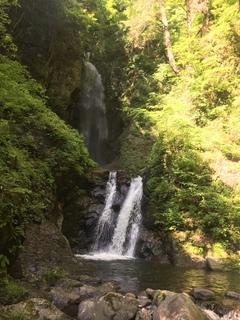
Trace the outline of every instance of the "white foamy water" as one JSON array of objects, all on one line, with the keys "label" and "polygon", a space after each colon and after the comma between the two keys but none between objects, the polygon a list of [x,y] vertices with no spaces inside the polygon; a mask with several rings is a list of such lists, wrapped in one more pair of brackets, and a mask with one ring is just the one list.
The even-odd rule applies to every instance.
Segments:
[{"label": "white foamy water", "polygon": [[117,189],[117,172],[110,172],[109,176],[109,180],[106,187],[106,193],[105,206],[99,218],[96,228],[96,238],[90,254],[84,255],[76,255],[77,257],[81,257],[85,259],[110,261],[113,260],[122,260],[133,259],[137,240],[141,223],[141,201],[143,193],[143,189],[142,178],[139,176],[131,180],[131,184],[125,199],[122,204],[119,214],[116,216],[112,209],[114,204],[115,196]]},{"label": "white foamy water", "polygon": [[91,254],[87,254],[83,255],[77,254],[74,256],[81,258],[89,260],[101,260],[105,261],[122,260],[127,260],[134,259],[134,257],[125,255],[114,254],[104,253],[95,253]]}]

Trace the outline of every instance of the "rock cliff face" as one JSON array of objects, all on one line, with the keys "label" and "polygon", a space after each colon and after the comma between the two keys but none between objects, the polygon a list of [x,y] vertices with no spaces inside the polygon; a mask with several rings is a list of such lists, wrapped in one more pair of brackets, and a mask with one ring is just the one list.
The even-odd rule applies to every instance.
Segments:
[{"label": "rock cliff face", "polygon": [[82,60],[84,57],[84,49],[79,52],[79,47],[76,47],[76,42],[79,41],[77,31],[71,23],[64,18],[63,11],[60,4],[53,5],[54,2],[42,1],[41,3],[29,1],[25,1],[19,0],[20,6],[11,12],[10,15],[12,22],[11,28],[14,41],[18,48],[18,57],[22,63],[27,66],[35,79],[47,90],[47,95],[51,98],[48,102],[56,113],[69,120],[71,106],[74,100],[77,99],[80,93],[82,73]]},{"label": "rock cliff face", "polygon": [[[95,41],[89,31],[89,26],[85,19],[81,19],[74,17],[74,11],[68,11],[68,5],[63,1],[53,1],[43,0],[39,1],[19,0],[20,6],[10,9],[10,18],[12,22],[9,29],[13,37],[14,42],[18,47],[17,57],[23,65],[26,65],[33,77],[46,89],[47,101],[47,105],[64,120],[69,124],[73,126],[73,114],[76,109],[76,106],[81,97],[83,82],[84,65],[83,61],[87,59],[89,47],[94,47]],[[117,77],[111,69],[111,65],[108,65],[106,70],[106,66],[99,71],[101,73],[106,93],[106,107],[110,140],[108,148],[111,150],[112,156],[117,150],[116,141],[123,129],[123,123],[121,119],[118,97],[111,83],[113,77]],[[94,65],[94,57],[92,61]]]}]

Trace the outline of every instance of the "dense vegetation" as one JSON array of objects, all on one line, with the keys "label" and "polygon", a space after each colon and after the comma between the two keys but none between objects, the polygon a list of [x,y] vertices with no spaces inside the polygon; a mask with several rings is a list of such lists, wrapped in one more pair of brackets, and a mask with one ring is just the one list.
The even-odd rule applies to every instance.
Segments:
[{"label": "dense vegetation", "polygon": [[[191,241],[201,251],[206,243],[218,242],[225,248],[239,250],[240,228],[240,166],[240,100],[239,71],[240,33],[239,2],[235,0],[165,0],[135,0],[82,0],[56,1],[52,0],[36,1],[21,0],[17,1],[3,0],[0,5],[0,63],[1,83],[0,92],[1,118],[0,127],[1,179],[0,190],[1,212],[0,218],[1,238],[1,265],[4,269],[21,242],[27,223],[38,219],[59,203],[69,193],[77,190],[80,194],[83,183],[92,164],[83,145],[81,137],[49,109],[53,109],[63,119],[69,106],[68,101],[72,89],[64,90],[63,81],[70,87],[72,79],[60,72],[63,67],[68,68],[72,60],[82,60],[87,52],[91,52],[91,60],[96,63],[105,83],[110,117],[114,118],[116,108],[120,110],[127,131],[121,145],[121,168],[135,174],[146,168],[149,178],[146,188],[150,199],[149,215],[154,218],[156,225],[167,234],[184,231],[190,239],[194,233],[205,239],[202,243]],[[28,72],[17,60],[27,64],[38,83],[32,79]]]},{"label": "dense vegetation", "polygon": [[[30,76],[28,71],[21,64],[5,55],[0,55],[0,173],[1,177],[0,186],[0,230],[1,234],[0,249],[0,270],[4,272],[11,261],[15,258],[24,237],[27,224],[35,222],[39,223],[46,216],[53,221],[58,221],[58,211],[71,194],[82,194],[81,188],[86,184],[89,171],[93,166],[93,162],[89,160],[87,151],[79,134],[68,126],[54,113],[46,107],[47,98],[42,87]],[[12,56],[15,52],[10,35],[6,35],[8,43],[2,34],[1,47],[6,54]],[[2,30],[6,32],[2,24]],[[1,11],[3,16],[5,11]]]},{"label": "dense vegetation", "polygon": [[[185,231],[190,239],[194,233],[202,237],[218,242],[224,247],[239,248],[240,225],[239,162],[240,157],[239,112],[240,103],[239,96],[239,57],[240,34],[239,11],[239,3],[235,1],[181,1],[173,0],[165,1],[165,11],[171,38],[172,50],[178,69],[173,68],[163,41],[166,25],[160,23],[161,17],[158,1],[153,1],[148,6],[139,0],[134,2],[127,11],[128,41],[130,56],[128,69],[129,81],[123,95],[123,101],[128,113],[132,115],[135,127],[130,134],[133,144],[141,137],[145,142],[145,152],[149,157],[142,156],[133,154],[123,158],[123,165],[127,170],[133,162],[135,171],[147,166],[150,171],[150,178],[148,182],[148,190],[151,201],[151,212],[160,228],[166,232]],[[204,242],[191,240],[190,244],[204,249]],[[149,143],[151,139],[157,141],[149,149]]]}]

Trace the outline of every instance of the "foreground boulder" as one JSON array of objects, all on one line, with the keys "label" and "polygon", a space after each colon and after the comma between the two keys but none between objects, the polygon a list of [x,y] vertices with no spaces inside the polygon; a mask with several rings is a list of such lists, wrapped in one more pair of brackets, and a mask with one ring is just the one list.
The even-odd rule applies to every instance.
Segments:
[{"label": "foreground boulder", "polygon": [[37,320],[72,320],[72,318],[63,313],[47,300],[38,298],[34,298],[14,305],[12,305],[0,308],[1,320],[26,319]]},{"label": "foreground boulder", "polygon": [[159,304],[153,314],[153,320],[163,320],[161,319],[168,320],[210,320],[194,303],[188,295],[181,293],[179,294],[175,293],[175,294],[171,293],[171,294],[165,296],[165,299],[160,302],[160,299],[157,300]]},{"label": "foreground boulder", "polygon": [[54,285],[54,287],[51,287],[46,294],[46,298],[50,301],[59,309],[63,312],[68,315],[76,318],[78,311],[78,306],[81,301],[111,292],[115,292],[120,287],[114,282],[107,282],[96,286],[85,284],[78,280],[72,279],[66,277],[58,280]]},{"label": "foreground boulder", "polygon": [[107,320],[111,319],[118,320],[129,320],[134,318],[138,310],[138,304],[137,299],[130,296],[123,296],[122,294],[111,292],[103,296],[99,297],[95,299],[87,300],[83,301],[79,306],[77,320]]}]

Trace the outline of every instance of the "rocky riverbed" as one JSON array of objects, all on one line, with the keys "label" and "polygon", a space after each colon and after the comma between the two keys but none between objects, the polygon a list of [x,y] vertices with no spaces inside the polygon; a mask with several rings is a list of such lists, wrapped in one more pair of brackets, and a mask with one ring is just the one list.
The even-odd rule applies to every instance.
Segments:
[{"label": "rocky riverbed", "polygon": [[206,289],[195,288],[188,293],[177,293],[165,290],[154,290],[149,288],[136,294],[129,292],[119,292],[119,285],[115,282],[103,282],[99,279],[87,275],[76,277],[64,277],[57,280],[49,286],[47,283],[33,283],[27,299],[16,304],[1,306],[0,311],[2,320],[24,319],[25,320],[68,320],[72,319],[83,320],[159,320],[176,320],[180,319],[193,320],[210,320],[208,319],[236,320],[240,320],[240,294],[233,292],[227,292],[225,298],[217,302],[214,292]]}]

